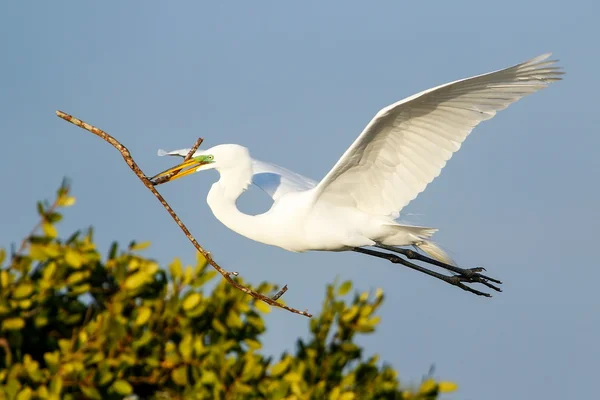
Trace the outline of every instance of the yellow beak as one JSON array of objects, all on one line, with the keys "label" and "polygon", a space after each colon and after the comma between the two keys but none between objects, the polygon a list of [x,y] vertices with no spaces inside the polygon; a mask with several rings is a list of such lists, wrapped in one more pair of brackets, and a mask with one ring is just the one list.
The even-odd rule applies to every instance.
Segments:
[{"label": "yellow beak", "polygon": [[156,175],[149,180],[154,181],[163,177],[164,181],[158,183],[164,183],[172,181],[191,174],[196,172],[197,168],[203,165],[208,164],[208,162],[193,160],[195,159],[191,159],[180,164],[166,170]]}]

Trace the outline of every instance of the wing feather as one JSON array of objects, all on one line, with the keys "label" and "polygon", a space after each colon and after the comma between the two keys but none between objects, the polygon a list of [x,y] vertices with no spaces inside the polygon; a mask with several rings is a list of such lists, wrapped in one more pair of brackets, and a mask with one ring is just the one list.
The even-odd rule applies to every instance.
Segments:
[{"label": "wing feather", "polygon": [[446,163],[460,147],[473,128],[521,98],[544,88],[550,83],[560,80],[563,73],[559,67],[553,66],[556,60],[547,60],[549,53],[508,68],[445,84],[416,94],[380,110],[350,147],[315,189],[315,201],[329,201],[341,206],[356,207],[366,212],[377,215],[395,215],[427,187],[429,183],[439,175]]},{"label": "wing feather", "polygon": [[312,188],[316,186],[317,182],[311,179],[277,165],[253,159],[252,162],[254,173],[252,180],[253,183],[264,191],[276,201],[286,193],[304,191]]}]

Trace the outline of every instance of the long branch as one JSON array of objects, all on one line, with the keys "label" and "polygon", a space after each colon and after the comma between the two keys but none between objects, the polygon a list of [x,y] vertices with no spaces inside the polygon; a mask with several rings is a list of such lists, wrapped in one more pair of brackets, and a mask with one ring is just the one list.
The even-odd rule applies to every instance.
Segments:
[{"label": "long branch", "polygon": [[[170,206],[134,161],[128,149],[110,135],[100,129],[86,123],[72,116],[61,111],[56,111],[57,116],[98,136],[106,141],[119,151],[127,164],[141,181],[156,197],[171,216],[197,250],[204,256],[209,264],[222,275],[227,282],[239,290],[247,294],[272,306],[284,309],[310,318],[312,316],[307,310],[303,311],[287,306],[276,301],[287,289],[287,285],[278,293],[272,298],[264,295],[242,285],[235,281],[231,276],[237,276],[238,272],[230,272],[218,265],[209,252],[204,249],[197,241]],[[199,147],[200,139],[196,143]]]}]

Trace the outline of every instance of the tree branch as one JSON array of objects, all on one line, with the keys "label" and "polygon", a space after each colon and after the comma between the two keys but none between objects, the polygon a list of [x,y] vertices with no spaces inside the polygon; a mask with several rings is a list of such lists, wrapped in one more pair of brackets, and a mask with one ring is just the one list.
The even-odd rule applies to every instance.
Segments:
[{"label": "tree branch", "polygon": [[[272,298],[264,295],[242,285],[235,281],[232,276],[237,276],[238,272],[231,272],[226,270],[217,264],[213,259],[210,253],[201,246],[193,236],[174,211],[134,161],[128,149],[110,135],[105,132],[74,117],[61,111],[56,111],[57,116],[98,136],[106,141],[119,151],[127,164],[142,182],[155,196],[171,216],[197,250],[204,256],[209,264],[221,274],[226,281],[237,289],[251,296],[272,306],[284,309],[291,312],[311,318],[312,316],[307,310],[301,311],[282,304],[276,301],[286,290],[282,290]],[[194,147],[186,157],[189,159],[203,140],[199,138]],[[287,285],[283,288],[287,289]]]}]

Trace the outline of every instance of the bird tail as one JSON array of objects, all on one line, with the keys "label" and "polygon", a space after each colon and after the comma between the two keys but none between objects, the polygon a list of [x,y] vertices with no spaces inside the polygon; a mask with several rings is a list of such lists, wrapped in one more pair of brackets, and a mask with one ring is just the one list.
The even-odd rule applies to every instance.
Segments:
[{"label": "bird tail", "polygon": [[423,240],[418,243],[414,246],[426,253],[427,255],[436,260],[456,267],[456,264],[452,258],[439,246],[433,242],[429,240]]}]

